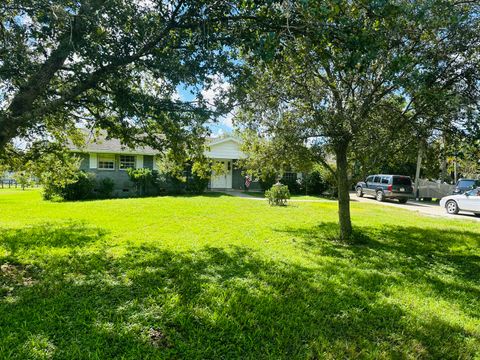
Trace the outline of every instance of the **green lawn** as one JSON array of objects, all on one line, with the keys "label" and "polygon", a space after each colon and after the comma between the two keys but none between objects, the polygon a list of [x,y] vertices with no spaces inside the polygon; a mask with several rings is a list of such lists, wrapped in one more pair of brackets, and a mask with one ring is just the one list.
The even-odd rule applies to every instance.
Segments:
[{"label": "green lawn", "polygon": [[352,216],[361,245],[346,246],[334,241],[336,228],[336,202],[296,202],[284,208],[270,208],[266,202],[216,195],[115,200],[68,203],[43,202],[38,190],[23,191],[3,189],[0,193],[0,358],[103,359],[107,358],[244,359],[405,358],[480,359],[480,223],[422,217],[406,210],[352,202]]},{"label": "green lawn", "polygon": [[[326,197],[323,197],[315,195],[300,195],[294,194],[296,195],[291,195],[291,199],[294,200],[321,200],[325,198]],[[257,192],[249,191],[245,191],[244,193],[250,196],[260,198],[265,198],[265,196],[263,192]]]}]

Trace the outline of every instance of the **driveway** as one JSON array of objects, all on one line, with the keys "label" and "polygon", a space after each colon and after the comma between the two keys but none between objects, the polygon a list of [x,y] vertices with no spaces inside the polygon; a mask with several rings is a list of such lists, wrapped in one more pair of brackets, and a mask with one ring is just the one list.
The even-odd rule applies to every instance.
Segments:
[{"label": "driveway", "polygon": [[365,196],[361,198],[356,196],[355,192],[350,192],[350,198],[352,202],[357,202],[370,203],[379,205],[390,206],[400,208],[407,210],[418,212],[425,215],[437,217],[442,217],[452,219],[466,219],[471,220],[480,221],[480,218],[473,215],[473,214],[465,212],[461,212],[457,215],[451,215],[446,213],[445,209],[441,207],[435,203],[428,203],[410,200],[405,204],[401,204],[394,200],[387,200],[384,202],[379,202],[372,197]]}]

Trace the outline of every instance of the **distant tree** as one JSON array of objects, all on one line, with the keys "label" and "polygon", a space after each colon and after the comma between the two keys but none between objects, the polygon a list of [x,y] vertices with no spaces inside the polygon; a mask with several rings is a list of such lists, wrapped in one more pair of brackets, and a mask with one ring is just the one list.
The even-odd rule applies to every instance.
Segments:
[{"label": "distant tree", "polygon": [[19,184],[23,191],[25,188],[31,186],[33,182],[32,179],[32,177],[30,173],[26,171],[21,171],[14,173],[14,175],[13,176],[17,184]]},{"label": "distant tree", "polygon": [[463,177],[476,178],[480,178],[480,141],[475,141],[477,142],[471,143],[465,142],[459,145],[457,149],[455,154],[458,167],[458,171]]},{"label": "distant tree", "polygon": [[79,169],[80,159],[66,150],[59,144],[47,142],[35,142],[26,152],[18,157],[17,168],[29,175],[37,178],[43,189],[43,195],[46,200],[50,199],[56,195],[59,195],[68,185],[76,183],[81,175]]},{"label": "distant tree", "polygon": [[[238,165],[244,170],[244,172],[254,178],[259,178],[264,181],[270,178],[281,178],[285,172],[293,170],[297,172],[310,172],[315,163],[316,157],[313,151],[304,147],[302,143],[293,139],[294,134],[290,132],[288,137],[285,137],[280,134],[272,138],[259,136],[258,132],[247,129],[239,132],[242,142],[241,149],[246,156],[245,158],[238,161]],[[237,121],[242,121],[242,114],[238,114]]]}]

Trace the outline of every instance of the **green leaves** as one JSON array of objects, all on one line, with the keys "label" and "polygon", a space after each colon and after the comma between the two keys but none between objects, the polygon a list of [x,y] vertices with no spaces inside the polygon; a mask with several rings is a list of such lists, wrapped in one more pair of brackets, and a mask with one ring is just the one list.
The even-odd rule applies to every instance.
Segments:
[{"label": "green leaves", "polygon": [[[480,27],[476,5],[459,7],[448,1],[439,0],[383,2],[331,1],[294,3],[272,15],[270,25],[278,29],[274,56],[264,50],[269,35],[264,31],[259,37],[260,49],[250,50],[248,64],[255,79],[244,91],[245,95],[243,116],[239,118],[240,125],[257,134],[259,146],[251,146],[248,154],[255,154],[245,161],[252,168],[279,169],[303,162],[325,161],[325,152],[338,161],[340,153],[344,156],[347,149],[358,156],[367,167],[373,157],[384,161],[373,166],[389,166],[398,149],[407,149],[405,159],[409,156],[411,137],[426,139],[446,115],[453,124],[452,114],[465,112],[469,106],[478,104],[478,56],[480,45],[478,34]],[[345,158],[339,182],[343,179],[342,192],[339,184],[339,197],[348,209],[348,179]],[[276,154],[270,147],[280,149]],[[344,218],[350,221],[346,212]]]},{"label": "green leaves", "polygon": [[[0,100],[0,149],[15,136],[24,136],[34,128],[37,136],[47,134],[55,128],[47,119],[58,118],[57,124],[80,124],[90,126],[100,126],[122,136],[126,142],[131,132],[162,133],[168,141],[161,143],[152,140],[151,145],[163,149],[167,143],[180,143],[200,139],[207,134],[203,124],[217,116],[219,111],[214,112],[202,101],[183,103],[184,99],[178,98],[177,88],[187,85],[201,92],[213,75],[231,79],[238,75],[240,65],[236,60],[235,46],[248,38],[249,26],[262,6],[250,1],[244,2],[173,1],[129,2],[118,0],[100,1],[92,0],[75,3],[69,1],[57,2],[53,8],[50,1],[11,0],[8,7],[0,12],[2,46],[0,50],[0,86],[5,95]],[[149,85],[156,81],[158,86],[142,86],[148,79]],[[225,106],[216,109],[230,110]],[[194,133],[195,137],[189,137],[189,132]]]}]

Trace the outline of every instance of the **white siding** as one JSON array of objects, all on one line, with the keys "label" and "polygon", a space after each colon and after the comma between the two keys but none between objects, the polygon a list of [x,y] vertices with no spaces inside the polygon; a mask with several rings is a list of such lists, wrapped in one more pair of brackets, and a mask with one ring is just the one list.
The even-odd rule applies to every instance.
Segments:
[{"label": "white siding", "polygon": [[96,169],[97,167],[97,154],[95,153],[90,153],[89,156],[89,168],[92,169]]},{"label": "white siding", "polygon": [[136,168],[142,168],[144,167],[143,162],[143,155],[136,155]]},{"label": "white siding", "polygon": [[233,140],[229,140],[216,144],[210,145],[210,151],[206,151],[206,156],[210,158],[221,159],[238,159],[246,157],[240,150],[240,144]]}]

